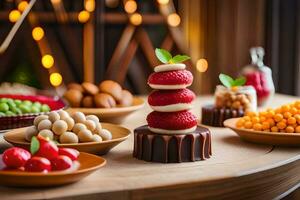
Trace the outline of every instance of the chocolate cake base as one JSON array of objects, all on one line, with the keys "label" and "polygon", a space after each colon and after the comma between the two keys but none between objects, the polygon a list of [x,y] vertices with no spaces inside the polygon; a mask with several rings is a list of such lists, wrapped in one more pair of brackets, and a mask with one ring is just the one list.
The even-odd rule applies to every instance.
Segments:
[{"label": "chocolate cake base", "polygon": [[227,119],[233,118],[240,117],[244,116],[244,111],[243,109],[239,109],[221,108],[217,108],[213,105],[207,105],[202,107],[202,124],[211,126],[220,127],[224,127],[223,122]]},{"label": "chocolate cake base", "polygon": [[211,149],[211,134],[209,129],[199,126],[197,128],[193,133],[189,134],[160,134],[154,133],[149,130],[147,124],[134,130],[134,147],[133,156],[138,159],[147,161],[151,162],[170,163],[191,162],[195,161],[204,160],[210,158],[212,154]]}]

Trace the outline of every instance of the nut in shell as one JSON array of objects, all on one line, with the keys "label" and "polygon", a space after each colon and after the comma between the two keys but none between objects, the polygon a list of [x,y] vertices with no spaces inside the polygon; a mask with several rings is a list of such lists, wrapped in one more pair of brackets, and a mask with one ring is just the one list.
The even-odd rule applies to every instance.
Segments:
[{"label": "nut in shell", "polygon": [[75,124],[75,120],[74,122],[73,118],[69,117],[67,118],[64,119],[64,120],[67,124],[68,125],[68,129],[66,130],[71,131],[72,130]]},{"label": "nut in shell", "polygon": [[42,130],[37,134],[45,138],[47,138],[51,140],[55,139],[54,138],[54,135],[52,131],[47,129],[43,129],[45,130]]},{"label": "nut in shell", "polygon": [[112,136],[111,132],[106,129],[101,129],[99,133],[97,134],[101,136],[104,141],[109,140],[113,139],[112,138]]},{"label": "nut in shell", "polygon": [[50,121],[53,123],[58,120],[60,119],[60,114],[59,116],[58,112],[54,111],[51,111],[48,115]]},{"label": "nut in shell", "polygon": [[93,142],[102,142],[103,141],[101,136],[100,136],[96,134],[94,134],[93,137]]},{"label": "nut in shell", "polygon": [[81,131],[87,129],[86,125],[82,123],[76,123],[73,128],[72,131],[76,134],[77,134]]},{"label": "nut in shell", "polygon": [[34,126],[30,126],[32,127],[28,127],[25,131],[25,140],[29,142],[30,142],[32,137],[37,135],[38,133],[38,131],[36,127]]},{"label": "nut in shell", "polygon": [[86,120],[84,124],[85,124],[87,128],[91,131],[94,131],[96,127],[96,125],[94,121],[90,120]]},{"label": "nut in shell", "polygon": [[95,115],[87,115],[86,118],[86,120],[93,120],[96,124],[99,123],[99,118]]},{"label": "nut in shell", "polygon": [[85,115],[81,112],[75,112],[72,116],[75,122],[78,123],[83,123],[87,120],[86,119]]},{"label": "nut in shell", "polygon": [[48,119],[43,119],[45,120],[41,120],[38,125],[38,130],[40,131],[44,129],[46,129],[50,130],[52,126],[52,122]]},{"label": "nut in shell", "polygon": [[61,135],[60,135],[59,139],[60,143],[64,144],[67,143],[77,143],[79,142],[79,138],[78,137],[75,133],[71,132],[65,132]]},{"label": "nut in shell", "polygon": [[33,123],[35,124],[33,125],[37,127],[40,122],[41,121],[45,119],[48,119],[48,116],[46,115],[40,115],[36,117],[35,118]]},{"label": "nut in shell", "polygon": [[67,123],[65,121],[61,120],[57,120],[56,123],[55,121],[52,127],[52,131],[57,135],[60,135],[67,131],[68,127]]},{"label": "nut in shell", "polygon": [[91,131],[87,129],[83,130],[78,133],[79,141],[82,142],[89,142],[93,141],[93,135]]}]

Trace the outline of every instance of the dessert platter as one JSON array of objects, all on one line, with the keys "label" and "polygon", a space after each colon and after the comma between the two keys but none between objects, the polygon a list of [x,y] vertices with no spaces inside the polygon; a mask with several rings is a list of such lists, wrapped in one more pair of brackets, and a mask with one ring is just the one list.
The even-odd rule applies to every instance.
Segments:
[{"label": "dessert platter", "polygon": [[130,130],[117,125],[106,123],[100,123],[99,118],[94,115],[89,115],[85,116],[82,112],[76,112],[71,115],[67,112],[63,110],[51,111],[50,113],[38,116],[34,119],[33,126],[13,130],[4,134],[4,139],[8,142],[16,146],[28,149],[30,146],[30,142],[33,136],[41,136],[47,138],[56,142],[59,147],[67,147],[77,149],[78,151],[91,153],[101,155],[105,154],[115,146],[128,138],[130,134]]},{"label": "dessert platter", "polygon": [[31,141],[30,152],[25,149],[17,147],[12,147],[4,151],[4,152],[0,157],[0,184],[7,186],[30,187],[44,187],[62,185],[75,182],[87,176],[94,171],[105,165],[106,161],[102,158],[88,153],[83,153],[71,148],[60,148],[52,141],[41,136],[34,136]]},{"label": "dessert platter", "polygon": [[247,112],[245,116],[241,118],[235,118],[226,120],[224,123],[225,126],[233,130],[244,140],[257,143],[264,144],[278,145],[291,146],[300,146],[300,101],[295,101],[295,102],[284,105],[274,109],[269,109],[262,111],[258,112]]},{"label": "dessert platter", "polygon": [[133,156],[141,160],[165,163],[190,162],[208,159],[211,155],[211,134],[209,129],[197,125],[197,118],[189,111],[192,102],[195,98],[195,94],[190,90],[186,88],[193,83],[193,77],[192,73],[185,69],[185,64],[181,63],[190,58],[183,55],[179,55],[172,57],[170,53],[162,49],[156,49],[155,53],[157,57],[163,64],[155,67],[153,72],[148,79],[148,84],[154,91],[148,96],[148,102],[153,110],[147,117],[147,125],[139,127],[134,130],[134,147]]},{"label": "dessert platter", "polygon": [[220,74],[219,79],[223,85],[218,85],[215,92],[215,101],[213,105],[209,104],[202,107],[202,119],[201,123],[205,125],[217,127],[224,127],[223,122],[227,119],[233,118],[240,117],[244,116],[245,112],[250,111],[257,111],[257,100],[256,93],[255,89],[251,86],[244,86],[246,79],[242,77],[234,79],[229,76],[224,74]]},{"label": "dessert platter", "polygon": [[74,83],[70,83],[67,90],[64,95],[64,98],[70,103],[70,107],[67,112],[73,113],[77,111],[83,112],[83,113],[88,115],[93,114],[99,116],[103,121],[108,122],[114,122],[118,123],[122,122],[125,117],[131,113],[143,107],[144,103],[143,99],[138,97],[134,97],[129,91],[122,88],[117,82],[110,80],[105,80],[100,83],[99,86],[88,82],[83,82],[82,84]]}]

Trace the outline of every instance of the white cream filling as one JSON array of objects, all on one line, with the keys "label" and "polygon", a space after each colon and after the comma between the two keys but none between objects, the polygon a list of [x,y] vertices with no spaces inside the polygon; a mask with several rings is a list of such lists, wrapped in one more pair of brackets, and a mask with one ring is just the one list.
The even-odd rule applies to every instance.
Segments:
[{"label": "white cream filling", "polygon": [[192,132],[196,130],[197,126],[195,126],[191,128],[179,130],[169,130],[165,129],[153,128],[149,126],[148,125],[149,129],[150,130],[155,133],[162,134],[187,134]]},{"label": "white cream filling", "polygon": [[192,104],[190,103],[176,103],[178,104],[174,104],[162,106],[154,106],[150,105],[153,110],[161,112],[173,112],[185,110],[188,110],[192,108]]},{"label": "white cream filling", "polygon": [[192,84],[183,84],[171,85],[167,85],[151,84],[149,82],[149,86],[153,89],[169,90],[178,89],[183,89],[188,87]]},{"label": "white cream filling", "polygon": [[156,66],[154,69],[155,72],[172,71],[175,70],[182,70],[186,68],[186,65],[182,63],[178,63],[176,64],[165,64]]}]

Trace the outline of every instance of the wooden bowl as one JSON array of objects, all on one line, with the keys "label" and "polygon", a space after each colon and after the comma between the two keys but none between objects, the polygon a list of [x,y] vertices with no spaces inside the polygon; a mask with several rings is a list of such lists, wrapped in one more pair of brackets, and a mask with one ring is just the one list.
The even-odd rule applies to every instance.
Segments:
[{"label": "wooden bowl", "polygon": [[291,133],[271,132],[257,131],[248,129],[240,128],[236,128],[236,122],[241,118],[234,118],[224,121],[224,126],[229,128],[236,132],[243,140],[255,143],[271,145],[282,146],[300,146],[300,134],[298,133]]},{"label": "wooden bowl", "polygon": [[101,121],[113,123],[121,123],[125,118],[127,116],[133,112],[139,109],[141,109],[144,105],[144,101],[142,98],[138,97],[134,97],[133,100],[133,104],[132,106],[124,107],[104,108],[68,108],[67,111],[71,114],[78,111],[82,112],[86,115],[90,115],[92,114],[98,116],[100,120]]},{"label": "wooden bowl", "polygon": [[96,170],[102,167],[106,164],[106,160],[104,158],[94,155],[86,153],[81,152],[79,156],[78,161],[80,164],[79,168],[73,171],[61,171],[45,173],[37,172],[28,172],[17,170],[0,170],[0,185],[6,186],[25,187],[45,187],[62,185],[71,183],[76,182],[80,180],[89,175]]},{"label": "wooden bowl", "polygon": [[[108,129],[112,134],[112,140],[105,141],[99,142],[90,142],[74,144],[58,144],[58,147],[65,147],[72,148],[76,149],[81,152],[85,152],[99,155],[103,155],[107,153],[114,147],[120,143],[128,138],[131,132],[131,131],[121,126],[107,123],[101,123],[103,128]],[[24,139],[24,135],[26,128],[19,128],[21,129],[16,129],[8,132],[4,134],[4,139],[8,142],[15,146],[20,147],[27,149],[29,149],[31,144]]]}]

